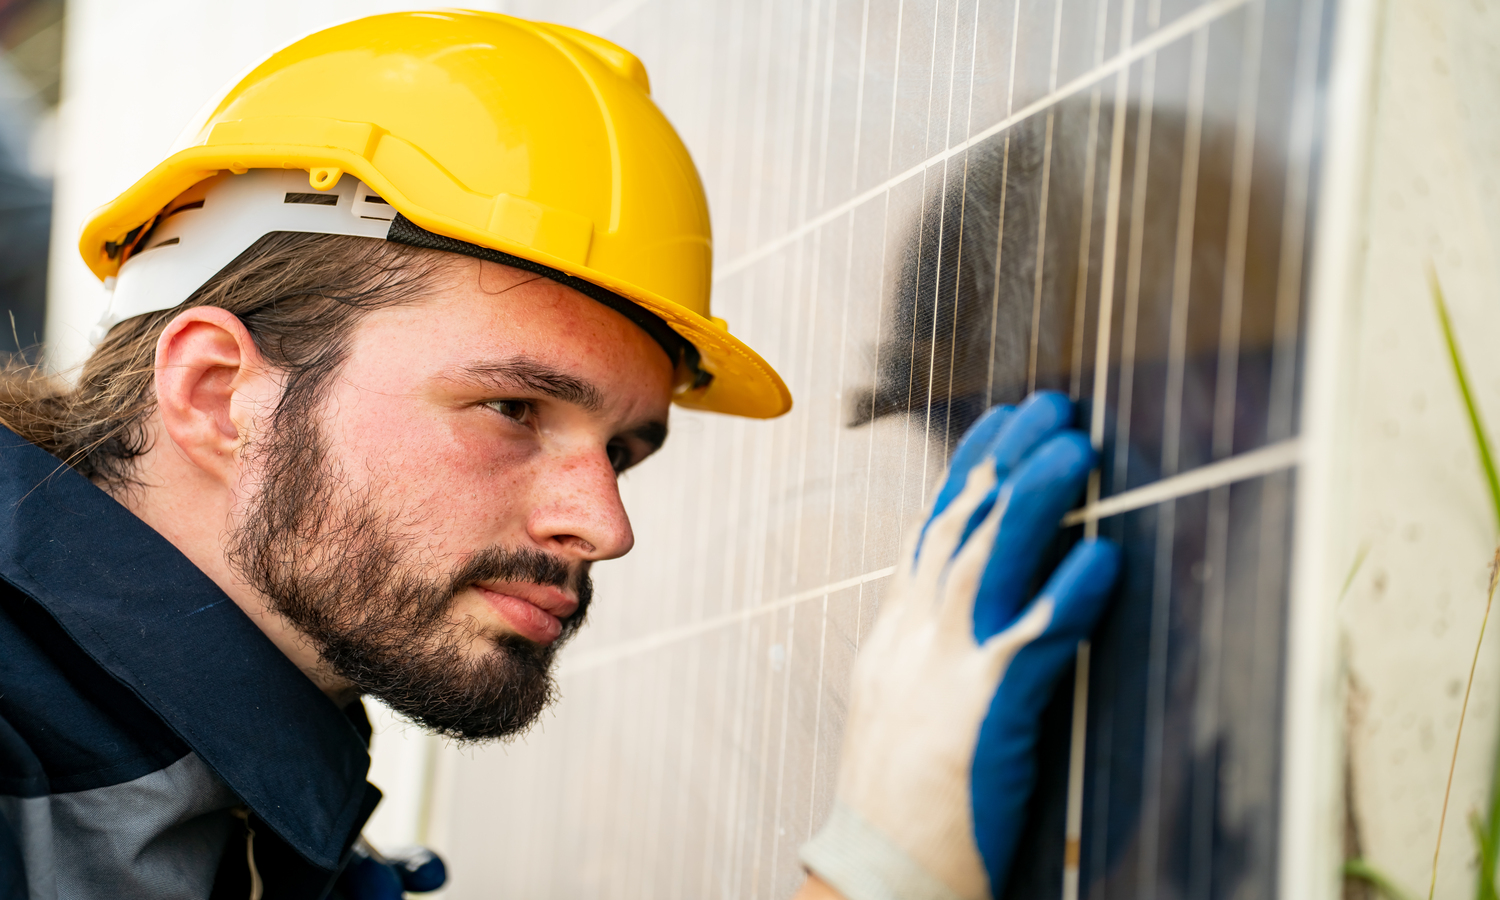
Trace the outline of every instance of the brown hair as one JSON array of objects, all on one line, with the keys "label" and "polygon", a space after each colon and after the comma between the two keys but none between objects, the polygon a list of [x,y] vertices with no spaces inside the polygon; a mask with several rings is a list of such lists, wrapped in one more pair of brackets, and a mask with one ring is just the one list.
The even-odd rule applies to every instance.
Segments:
[{"label": "brown hair", "polygon": [[14,368],[0,376],[0,423],[105,487],[133,485],[133,461],[150,448],[146,424],[155,411],[154,368],[156,343],[167,324],[181,311],[196,306],[218,306],[240,317],[266,361],[286,374],[286,385],[277,414],[293,405],[306,408],[344,361],[353,328],[366,312],[415,300],[434,280],[450,254],[361,237],[279,232],[265,235],[177,307],[132,318],[114,327],[84,364],[74,386],[42,373],[38,367]]}]

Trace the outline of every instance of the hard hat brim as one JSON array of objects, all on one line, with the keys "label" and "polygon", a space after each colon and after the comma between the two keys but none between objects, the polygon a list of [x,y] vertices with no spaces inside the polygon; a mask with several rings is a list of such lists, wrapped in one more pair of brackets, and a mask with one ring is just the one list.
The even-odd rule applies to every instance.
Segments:
[{"label": "hard hat brim", "polygon": [[251,169],[309,169],[312,186],[321,190],[320,177],[336,182],[343,172],[358,178],[419,227],[446,237],[528,259],[596,285],[625,298],[656,315],[698,350],[701,368],[715,377],[706,387],[677,394],[673,402],[686,408],[761,419],[778,417],[791,409],[793,397],[781,377],[758,353],[729,333],[722,320],[709,319],[636,285],[570,260],[516,243],[413,202],[363,156],[345,148],[296,144],[272,145],[261,143],[243,145],[213,144],[188,147],[172,155],[117,198],[90,214],[80,238],[80,254],[100,280],[118,274],[120,259],[108,249],[151,218],[184,191],[203,180],[227,171],[240,174]]}]

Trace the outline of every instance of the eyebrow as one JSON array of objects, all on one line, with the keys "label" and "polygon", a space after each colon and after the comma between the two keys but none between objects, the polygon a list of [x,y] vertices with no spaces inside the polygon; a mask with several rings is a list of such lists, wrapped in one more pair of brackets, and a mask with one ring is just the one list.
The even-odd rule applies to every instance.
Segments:
[{"label": "eyebrow", "polygon": [[[501,363],[480,363],[459,368],[459,377],[471,381],[482,381],[493,386],[514,386],[581,407],[590,413],[597,413],[604,408],[604,399],[599,390],[587,381],[525,356],[518,356]],[[666,422],[645,422],[623,433],[645,444],[655,453],[666,443]]]},{"label": "eyebrow", "polygon": [[462,366],[460,372],[469,379],[503,383],[516,386],[578,406],[590,412],[600,412],[604,405],[600,390],[589,382],[527,357],[517,357],[503,362]]},{"label": "eyebrow", "polygon": [[[600,390],[591,383],[525,356],[519,356],[503,362],[467,365],[460,368],[461,375],[469,379],[495,384],[513,385],[578,406],[590,412],[600,412],[605,405]],[[663,421],[649,421],[624,432],[629,436],[644,442],[654,451],[664,445],[668,434],[668,426]]]}]

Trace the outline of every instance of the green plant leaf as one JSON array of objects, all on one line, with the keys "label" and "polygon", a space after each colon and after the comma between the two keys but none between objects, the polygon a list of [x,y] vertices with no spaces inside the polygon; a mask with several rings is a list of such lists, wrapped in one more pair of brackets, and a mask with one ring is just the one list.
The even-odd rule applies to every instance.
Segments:
[{"label": "green plant leaf", "polygon": [[1369,883],[1379,893],[1388,900],[1412,900],[1412,896],[1399,888],[1390,877],[1362,859],[1350,859],[1343,864],[1342,871],[1345,876]]},{"label": "green plant leaf", "polygon": [[[1483,825],[1476,824],[1475,828],[1479,852],[1479,863],[1477,875],[1476,900],[1497,900],[1495,881],[1497,863],[1500,859],[1500,748],[1497,752],[1493,765],[1486,821]],[[1491,592],[1492,597],[1495,580],[1492,575]]]},{"label": "green plant leaf", "polygon": [[1478,452],[1489,490],[1490,498],[1497,529],[1500,529],[1500,475],[1497,470],[1491,448],[1457,343],[1444,295],[1435,269],[1429,266],[1428,273],[1431,292],[1442,329],[1451,363],[1469,419]]},{"label": "green plant leaf", "polygon": [[1365,541],[1358,549],[1339,594],[1336,605],[1341,605],[1351,588],[1368,555],[1371,545]]}]

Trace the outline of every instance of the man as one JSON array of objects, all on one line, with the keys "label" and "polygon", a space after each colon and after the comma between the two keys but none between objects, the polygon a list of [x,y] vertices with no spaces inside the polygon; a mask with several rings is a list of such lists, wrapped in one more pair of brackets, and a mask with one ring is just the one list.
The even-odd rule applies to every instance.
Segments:
[{"label": "man", "polygon": [[[400,895],[396,869],[347,864],[379,792],[365,783],[369,729],[357,698],[369,693],[430,730],[464,742],[500,738],[523,731],[552,698],[551,661],[585,619],[591,563],[628,553],[633,539],[615,480],[666,440],[669,403],[758,418],[783,414],[792,400],[777,374],[708,312],[710,233],[701,187],[686,151],[650,100],[643,68],[624,50],[584,33],[487,14],[448,12],[375,16],[312,35],[275,54],[223,94],[169,158],[85,224],[82,253],[113,290],[95,351],[72,388],[13,378],[0,402],[0,503],[8,514],[0,539],[0,895],[20,897],[320,897],[332,890],[373,897],[372,871]],[[1030,781],[1030,746],[1049,686],[1097,617],[1117,565],[1108,545],[1080,544],[1033,602],[1029,590],[1039,557],[1094,461],[1066,399],[1051,394],[988,415],[964,442],[861,662],[835,812],[805,853],[808,897],[986,897],[1001,889]]]}]

